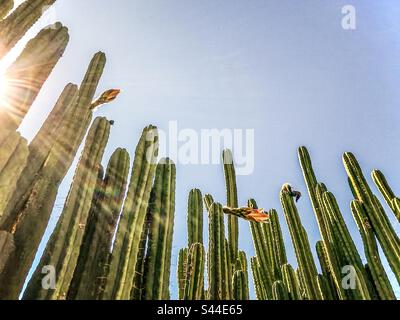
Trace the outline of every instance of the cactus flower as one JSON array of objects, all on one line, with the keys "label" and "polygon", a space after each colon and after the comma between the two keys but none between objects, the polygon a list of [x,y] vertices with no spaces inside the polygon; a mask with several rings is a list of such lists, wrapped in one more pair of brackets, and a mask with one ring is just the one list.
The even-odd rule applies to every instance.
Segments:
[{"label": "cactus flower", "polygon": [[233,215],[246,220],[249,221],[255,222],[268,223],[269,221],[269,214],[265,213],[264,209],[258,209],[245,207],[241,208],[234,208],[224,207],[223,210],[225,214]]}]

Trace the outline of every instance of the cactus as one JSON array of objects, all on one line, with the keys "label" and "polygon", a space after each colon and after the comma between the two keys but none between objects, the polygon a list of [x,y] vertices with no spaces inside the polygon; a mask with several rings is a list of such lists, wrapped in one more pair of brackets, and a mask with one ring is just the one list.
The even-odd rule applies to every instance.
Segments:
[{"label": "cactus", "polygon": [[[265,234],[261,224],[255,222],[251,222],[250,225],[253,241],[254,246],[257,257],[259,273],[261,274],[260,279],[262,280],[265,293],[266,297],[272,297],[272,287],[274,280],[274,272],[273,265],[274,267],[272,248],[272,243],[266,239],[266,234]],[[257,208],[257,204],[254,199],[250,199],[248,205],[249,207],[253,208]]]},{"label": "cactus", "polygon": [[[0,47],[0,59],[4,57],[15,45],[44,13],[56,0],[26,0],[11,13],[7,18],[0,21],[0,40],[1,38]],[[4,11],[8,8],[12,8],[10,3],[14,1],[5,1],[3,0],[1,6]]]},{"label": "cactus", "polygon": [[187,262],[187,267],[185,279],[184,293],[183,298],[186,300],[201,300],[203,296],[204,284],[205,255],[204,246],[200,243],[193,243],[188,251]]},{"label": "cactus", "polygon": [[18,132],[14,131],[9,131],[9,134],[5,140],[1,148],[0,165],[0,218],[1,218],[9,200],[16,191],[17,185],[17,181],[15,177],[18,177],[27,163],[28,157],[28,148],[26,139],[22,138]]},{"label": "cactus", "polygon": [[0,0],[0,20],[4,19],[4,17],[6,17],[9,12],[13,9],[14,5],[14,0]]},{"label": "cactus", "polygon": [[227,297],[226,286],[226,282],[230,280],[226,276],[226,255],[224,249],[225,238],[223,209],[222,211],[222,205],[214,202],[209,209],[209,238],[208,261],[208,298],[211,300],[225,300]]},{"label": "cactus", "polygon": [[93,58],[80,88],[78,99],[71,111],[65,118],[58,130],[57,138],[39,172],[35,173],[34,177],[28,185],[17,185],[16,191],[8,203],[2,220],[0,224],[0,228],[13,233],[16,248],[14,257],[7,264],[0,278],[3,284],[0,289],[0,298],[14,299],[18,297],[35,256],[36,251],[44,233],[55,201],[59,185],[70,167],[81,142],[91,122],[92,112],[89,107],[102,73],[105,63],[105,57],[104,53],[98,53]]},{"label": "cactus", "polygon": [[144,287],[143,298],[146,300],[165,300],[169,299],[169,291],[170,269],[173,227],[175,208],[175,187],[176,171],[175,166],[170,159],[162,159],[157,166],[155,180],[150,200],[149,207],[150,222],[147,251],[145,260],[144,275]]},{"label": "cactus", "polygon": [[[88,135],[83,153],[76,170],[73,182],[70,189],[63,211],[55,229],[47,245],[40,262],[26,289],[24,296],[25,299],[66,299],[67,294],[69,289],[78,260],[79,251],[88,219],[93,196],[95,190],[100,164],[110,132],[110,125],[108,120],[104,118],[96,118]],[[41,285],[42,275],[42,267],[51,265],[55,267],[57,277],[56,290],[44,290]]]},{"label": "cactus", "polygon": [[372,173],[372,178],[375,184],[384,198],[387,204],[390,208],[396,217],[399,222],[400,222],[400,213],[399,206],[395,204],[399,202],[400,202],[400,201],[395,195],[382,172],[378,170],[374,170]]},{"label": "cactus", "polygon": [[203,243],[203,207],[202,196],[201,191],[197,189],[194,189],[190,191],[188,203],[188,247],[195,243]]},{"label": "cactus", "polygon": [[257,257],[252,257],[251,260],[251,266],[254,284],[256,296],[258,300],[267,300],[268,298],[262,277],[260,268],[259,263]]},{"label": "cactus", "polygon": [[[224,171],[225,175],[227,198],[227,206],[233,208],[238,208],[238,202],[236,180],[235,168],[234,168],[232,151],[228,150],[224,150],[222,158],[223,158]],[[234,216],[228,216],[228,239],[230,248],[230,252],[232,261],[236,261],[236,258],[238,250],[238,218]]]},{"label": "cactus", "polygon": [[400,241],[379,201],[372,192],[353,153],[345,153],[343,157],[344,165],[350,180],[351,185],[356,195],[356,199],[362,202],[362,205],[369,220],[372,228],[377,238],[380,243],[387,260],[397,279],[400,283]]},{"label": "cactus", "polygon": [[[66,110],[68,110],[76,99],[78,91],[77,86],[72,84],[68,84],[63,91],[53,109],[37,134],[27,148],[28,153],[26,162],[30,165],[19,165],[20,171],[18,174],[12,173],[13,178],[18,186],[11,198],[4,202],[4,204],[0,205],[0,218],[4,212],[3,220],[7,219],[6,214],[11,214],[10,210],[6,210],[6,203],[8,207],[14,206],[16,202],[20,200],[27,186],[30,185],[43,165],[53,145],[55,136]],[[9,147],[7,147],[9,139],[8,137],[2,147],[2,155],[0,161],[0,167],[2,167],[3,159],[3,155],[8,155],[8,151]],[[13,144],[19,139],[11,136],[19,134],[10,130],[12,143]],[[18,176],[18,180],[14,179]]]},{"label": "cactus", "polygon": [[293,268],[290,264],[283,264],[281,268],[282,278],[282,280],[287,290],[289,299],[292,300],[302,300],[301,292],[300,288],[299,281],[295,272]]},{"label": "cactus", "polygon": [[240,268],[235,271],[239,270],[243,271],[243,272],[245,276],[245,280],[243,283],[245,286],[245,288],[244,288],[246,296],[249,297],[250,295],[249,287],[248,268],[247,257],[245,252],[243,251],[239,251],[238,253],[238,257],[237,261],[240,262]]},{"label": "cactus", "polygon": [[131,292],[135,274],[135,270],[139,248],[141,236],[144,224],[156,166],[155,161],[158,151],[158,142],[157,129],[153,126],[149,126],[144,129],[138,145],[136,149],[131,178],[119,225],[117,231],[116,238],[112,252],[107,281],[102,297],[105,300],[129,300],[131,297]]},{"label": "cactus", "polygon": [[380,299],[385,300],[397,300],[387,275],[381,261],[376,240],[366,213],[360,201],[354,200],[351,204],[351,210],[360,232],[363,241],[365,253],[371,275],[372,280],[378,293]]},{"label": "cactus", "polygon": [[247,287],[247,278],[245,272],[241,270],[237,270],[233,275],[232,281],[233,283],[233,298],[236,300],[249,300],[249,297]]},{"label": "cactus", "polygon": [[317,276],[317,282],[319,290],[323,300],[334,300],[334,297],[332,293],[331,288],[327,279],[323,275],[319,274]]},{"label": "cactus", "polygon": [[308,299],[313,300],[319,300],[322,298],[319,291],[316,279],[318,273],[312,255],[307,235],[301,221],[296,207],[293,198],[282,190],[280,195],[282,206],[284,210],[286,221],[288,225],[295,251],[301,275],[304,280],[304,284]]},{"label": "cactus", "polygon": [[186,282],[187,266],[188,250],[187,248],[183,248],[179,250],[178,261],[177,277],[178,281],[178,294],[179,300],[183,300],[184,298]]},{"label": "cactus", "polygon": [[100,179],[96,188],[98,190],[93,199],[90,213],[77,264],[68,294],[68,299],[89,300],[93,300],[98,298],[104,285],[104,280],[106,268],[114,234],[125,193],[129,168],[129,154],[125,149],[117,148],[111,157],[107,168],[105,177]]},{"label": "cactus", "polygon": [[[17,59],[6,71],[4,75],[7,82],[7,90],[0,113],[0,118],[2,125],[2,131],[9,130],[16,130],[21,123],[32,104],[36,98],[41,88],[56,64],[63,54],[69,41],[68,29],[60,23],[56,23],[52,28],[42,30],[34,39],[30,40],[21,54]],[[4,137],[4,133],[0,133],[0,144]]]},{"label": "cactus", "polygon": [[278,280],[273,283],[272,290],[272,296],[273,300],[289,300],[289,295],[288,291],[286,287],[282,281]]},{"label": "cactus", "polygon": [[0,231],[0,253],[1,251],[0,260],[0,273],[2,272],[9,258],[13,253],[15,249],[14,243],[13,236],[12,234],[5,231]]}]

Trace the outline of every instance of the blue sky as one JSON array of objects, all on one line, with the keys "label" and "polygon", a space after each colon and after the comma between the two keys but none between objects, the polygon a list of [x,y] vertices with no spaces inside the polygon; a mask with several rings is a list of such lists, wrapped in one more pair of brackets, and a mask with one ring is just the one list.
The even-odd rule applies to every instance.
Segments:
[{"label": "blue sky", "polygon": [[[341,159],[342,152],[351,151],[356,154],[367,176],[377,167],[384,172],[396,192],[400,195],[400,178],[396,160],[400,155],[400,133],[399,118],[400,92],[398,88],[400,77],[400,3],[396,1],[360,1],[220,0],[154,0],[150,1],[118,0],[112,2],[103,0],[58,0],[51,14],[47,16],[25,37],[25,41],[36,34],[41,26],[56,19],[69,27],[71,39],[64,56],[56,67],[23,124],[21,131],[30,139],[38,129],[67,82],[80,83],[92,55],[99,50],[106,52],[108,61],[99,89],[122,88],[122,94],[115,103],[101,108],[97,113],[115,121],[104,159],[105,165],[115,147],[124,147],[133,153],[142,128],[151,123],[167,131],[169,120],[176,120],[180,129],[191,128],[196,130],[214,128],[255,129],[255,169],[252,175],[238,177],[239,200],[242,205],[252,196],[265,208],[277,208],[280,215],[290,262],[296,265],[290,239],[279,202],[279,189],[287,181],[306,193],[296,153],[299,146],[305,145],[309,148],[318,178],[336,195],[346,221],[361,252],[362,243],[349,209],[351,197]],[[175,230],[173,248],[171,283],[172,293],[176,298],[176,258],[178,250],[186,244],[186,203],[189,190],[195,187],[212,194],[217,201],[225,202],[223,171],[219,165],[178,165]],[[304,197],[299,204],[299,210],[313,248],[320,237],[308,198]],[[357,30],[345,31],[341,26],[341,7],[352,4],[357,9]],[[240,222],[240,246],[251,258],[254,254],[248,223]],[[57,205],[47,235],[51,230],[60,212],[72,178],[72,169],[60,189]],[[390,211],[386,210],[396,229],[400,230]],[[21,50],[20,44],[10,56]]]}]

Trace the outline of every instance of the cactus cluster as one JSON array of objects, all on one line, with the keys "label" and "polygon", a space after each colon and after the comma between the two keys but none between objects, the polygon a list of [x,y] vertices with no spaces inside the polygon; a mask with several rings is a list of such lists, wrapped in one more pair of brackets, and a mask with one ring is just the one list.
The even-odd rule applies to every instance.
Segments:
[{"label": "cactus cluster", "polygon": [[[144,129],[137,145],[132,166],[126,149],[117,148],[112,155],[105,170],[101,166],[113,122],[101,117],[92,120],[94,109],[115,99],[121,90],[111,89],[94,98],[106,64],[105,53],[99,52],[93,56],[81,85],[67,84],[35,137],[29,143],[17,130],[50,73],[65,51],[69,38],[67,28],[57,23],[30,40],[21,54],[6,72],[10,87],[0,109],[0,281],[0,299],[41,299],[64,300],[163,300],[171,298],[170,285],[175,212],[176,166],[169,158],[158,160],[158,129],[151,125]],[[369,185],[354,155],[348,152],[342,157],[353,197],[350,209],[363,240],[366,262],[359,253],[335,197],[325,184],[318,181],[307,149],[302,146],[299,150],[299,161],[321,237],[314,247],[310,242],[293,196],[300,197],[300,192],[292,192],[286,183],[279,194],[283,212],[281,216],[276,209],[262,210],[253,198],[240,207],[232,151],[224,150],[222,156],[226,188],[226,199],[217,200],[195,188],[189,192],[187,211],[188,245],[179,251],[177,274],[178,294],[180,300],[249,300],[251,274],[257,300],[395,300],[396,296],[380,257],[381,248],[396,278],[400,283],[400,240],[383,207]],[[13,11],[13,0],[0,0],[0,59],[6,55],[55,0],[27,0]],[[64,207],[32,277],[27,279],[53,210],[59,187],[71,166],[84,139],[84,145]],[[372,179],[392,213],[400,221],[400,202],[382,172],[373,170]],[[239,243],[239,223],[249,223],[256,255],[248,260]],[[281,226],[283,216],[288,227],[297,262],[296,266],[289,264]],[[343,270],[349,269],[355,275],[355,287],[350,289],[343,285]],[[203,222],[206,211],[208,219],[207,240]],[[45,282],[53,276],[54,282]],[[26,281],[26,290],[21,292]]]}]

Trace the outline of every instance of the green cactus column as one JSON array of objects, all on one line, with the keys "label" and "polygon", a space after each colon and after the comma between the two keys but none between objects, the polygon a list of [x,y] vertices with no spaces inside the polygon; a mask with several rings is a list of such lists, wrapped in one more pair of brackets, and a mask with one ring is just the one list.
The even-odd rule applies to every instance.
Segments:
[{"label": "green cactus column", "polygon": [[299,282],[297,278],[297,276],[293,268],[290,264],[285,264],[281,266],[282,272],[282,280],[287,290],[288,294],[290,300],[302,300],[301,292]]},{"label": "green cactus column", "polygon": [[12,0],[0,0],[0,20],[4,19],[11,10],[13,9],[14,5],[14,1]]},{"label": "green cactus column", "polygon": [[224,249],[225,236],[223,206],[217,203],[213,203],[209,209],[209,236],[208,261],[208,299],[213,300],[226,300],[226,282],[230,280],[226,276],[226,255]]},{"label": "green cactus column", "polygon": [[278,280],[273,283],[272,290],[272,296],[273,300],[290,300],[288,291],[283,281]]},{"label": "green cactus column", "polygon": [[187,269],[188,249],[189,248],[183,248],[179,250],[178,261],[177,275],[178,285],[178,296],[179,300],[183,300],[185,295],[186,279]]},{"label": "green cactus column", "polygon": [[296,255],[300,271],[304,281],[307,297],[311,300],[318,300],[322,299],[318,287],[316,279],[318,273],[313,258],[307,235],[301,221],[293,199],[289,194],[282,190],[280,197],[285,216],[289,229]]},{"label": "green cactus column", "polygon": [[[0,22],[0,59],[4,57],[16,44],[33,25],[56,0],[26,0],[19,6],[5,19]],[[8,1],[2,0],[1,6],[5,12],[9,8],[14,1]]]},{"label": "green cactus column", "polygon": [[203,243],[203,204],[202,195],[201,191],[197,189],[192,189],[189,194],[188,207],[188,247],[195,243]]},{"label": "green cactus column", "polygon": [[[232,152],[229,150],[224,150],[222,155],[225,176],[227,197],[227,206],[233,208],[238,208],[238,201],[236,181],[236,176]],[[236,261],[236,258],[238,250],[238,235],[239,237],[238,228],[238,218],[233,216],[228,216],[228,238],[230,249],[230,253],[232,261]]]},{"label": "green cactus column", "polygon": [[[21,171],[18,174],[12,173],[13,179],[18,186],[10,199],[4,202],[4,206],[0,204],[0,219],[4,211],[11,213],[6,208],[6,203],[8,207],[13,205],[16,201],[20,200],[26,188],[25,186],[30,185],[43,165],[54,143],[55,138],[53,137],[56,135],[65,112],[70,108],[77,96],[78,90],[77,86],[72,84],[68,84],[63,91],[53,109],[37,134],[26,149],[27,149],[27,158],[26,163],[30,165],[20,165],[19,167]],[[6,138],[1,148],[0,163],[0,168],[3,168],[2,164],[4,160],[8,160],[8,153],[11,146],[8,142],[11,138],[13,141],[12,145],[19,140],[12,135],[20,135],[14,131],[10,131],[10,138]]]},{"label": "green cactus column", "polygon": [[396,300],[396,297],[380,258],[377,243],[369,220],[361,202],[355,199],[351,204],[351,210],[360,232],[363,241],[365,253],[373,282],[381,300]]},{"label": "green cactus column", "polygon": [[56,23],[52,28],[42,30],[34,39],[30,40],[18,58],[6,71],[4,77],[7,82],[7,87],[0,111],[0,118],[2,125],[2,129],[0,133],[0,145],[4,136],[3,132],[5,129],[12,130],[16,130],[19,126],[36,98],[41,88],[55,66],[63,54],[69,41],[68,29],[60,23]]},{"label": "green cactus column", "polygon": [[400,282],[400,241],[387,216],[379,201],[372,192],[353,153],[344,153],[343,160],[344,164],[357,200],[361,201],[362,205],[371,224],[373,230],[384,252],[390,266],[399,282]]},{"label": "green cactus column", "polygon": [[0,163],[0,217],[1,219],[9,200],[16,191],[17,185],[16,176],[17,178],[27,163],[28,157],[28,147],[26,139],[21,137],[20,133],[13,131],[9,131],[9,134],[5,140],[1,148]]},{"label": "green cactus column", "polygon": [[156,127],[149,126],[144,129],[138,145],[136,149],[131,178],[119,225],[117,230],[116,239],[113,248],[107,281],[102,297],[105,300],[130,300],[131,294],[135,274],[137,258],[141,237],[146,215],[156,167],[156,160],[158,152],[158,136]]},{"label": "green cactus column", "polygon": [[92,112],[90,105],[102,74],[105,63],[105,54],[97,53],[93,58],[80,88],[77,102],[59,128],[56,140],[39,172],[37,172],[31,184],[22,186],[18,185],[15,193],[8,203],[4,215],[4,219],[1,219],[0,228],[13,233],[16,247],[14,258],[10,260],[0,277],[0,281],[4,284],[0,289],[0,299],[16,299],[21,291],[23,284],[35,257],[36,252],[46,228],[53,208],[59,186],[71,165],[81,143],[91,122]]},{"label": "green cactus column", "polygon": [[188,252],[187,261],[185,281],[184,292],[183,296],[184,300],[200,300],[203,298],[204,286],[205,257],[205,251],[204,246],[200,243],[193,243]]},{"label": "green cactus column", "polygon": [[[24,299],[66,299],[68,292],[78,260],[79,252],[86,227],[97,180],[99,168],[108,139],[110,130],[110,124],[108,120],[104,118],[96,118],[88,135],[83,153],[76,170],[73,182],[70,189],[62,214],[42,256],[41,260],[25,291]],[[42,272],[43,266],[54,266],[57,275],[56,290],[44,290],[41,284],[43,276]]]},{"label": "green cactus column", "polygon": [[125,194],[130,160],[128,152],[125,149],[117,148],[111,157],[107,168],[105,177],[98,182],[98,192],[93,199],[87,226],[80,251],[77,265],[68,295],[68,299],[79,300],[93,300],[98,298],[104,286],[108,259],[117,222]]},{"label": "green cactus column", "polygon": [[12,234],[5,231],[0,231],[0,253],[1,251],[0,260],[0,273],[2,272],[8,260],[13,253],[15,249],[14,243],[13,236]]},{"label": "green cactus column", "polygon": [[249,300],[248,290],[247,279],[245,272],[241,270],[237,270],[233,275],[232,281],[233,283],[233,299],[236,300]]},{"label": "green cactus column", "polygon": [[390,208],[400,223],[400,210],[399,206],[396,206],[396,202],[400,201],[395,195],[382,172],[378,170],[374,170],[372,173],[372,178],[375,184],[384,198],[387,204]]},{"label": "green cactus column", "polygon": [[174,224],[175,204],[175,191],[176,169],[174,163],[169,159],[162,159],[157,166],[155,180],[150,200],[149,207],[150,222],[147,251],[144,270],[144,289],[143,298],[146,300],[164,300],[169,299],[169,291],[170,269],[173,228]]},{"label": "green cactus column", "polygon": [[[272,242],[267,240],[267,235],[263,227],[260,223],[250,222],[250,226],[255,250],[257,256],[258,266],[259,271],[261,275],[260,279],[263,283],[264,290],[267,297],[272,297],[272,287],[274,280],[274,256],[273,251]],[[257,209],[258,207],[256,202],[253,198],[247,202],[249,207]],[[254,269],[253,272],[254,275]]]},{"label": "green cactus column", "polygon": [[251,261],[251,266],[254,284],[255,291],[257,299],[260,300],[267,300],[268,298],[262,277],[260,268],[259,263],[257,257],[252,257],[250,261]]}]

